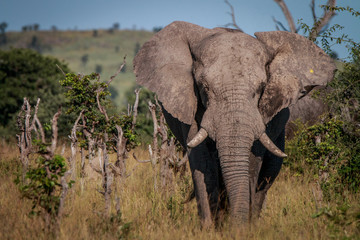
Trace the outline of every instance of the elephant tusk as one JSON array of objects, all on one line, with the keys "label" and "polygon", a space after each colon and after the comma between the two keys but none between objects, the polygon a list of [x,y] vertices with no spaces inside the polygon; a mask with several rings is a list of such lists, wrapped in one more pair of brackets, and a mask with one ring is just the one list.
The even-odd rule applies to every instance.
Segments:
[{"label": "elephant tusk", "polygon": [[265,148],[275,155],[282,158],[287,157],[287,155],[278,148],[272,141],[265,132],[264,132],[259,139],[262,144],[263,144]]},{"label": "elephant tusk", "polygon": [[193,148],[197,146],[206,139],[208,135],[207,131],[203,128],[201,128],[191,141],[187,144],[188,147]]}]

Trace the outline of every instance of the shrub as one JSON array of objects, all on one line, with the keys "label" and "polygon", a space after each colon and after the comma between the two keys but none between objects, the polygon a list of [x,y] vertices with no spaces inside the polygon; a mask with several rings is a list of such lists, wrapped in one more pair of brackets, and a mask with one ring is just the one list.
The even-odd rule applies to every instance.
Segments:
[{"label": "shrub", "polygon": [[325,196],[329,198],[332,193],[340,194],[345,190],[358,191],[360,186],[360,180],[358,177],[360,174],[360,146],[358,140],[354,138],[345,131],[343,121],[332,118],[308,128],[299,126],[299,130],[293,139],[288,142],[286,149],[289,157],[284,160],[284,164],[288,166],[298,174],[311,173],[315,180],[319,180],[322,189]]},{"label": "shrub", "polygon": [[22,196],[31,200],[32,200],[32,209],[30,213],[32,215],[37,215],[44,211],[52,217],[50,218],[56,218],[58,214],[62,186],[60,180],[67,170],[66,167],[66,162],[64,158],[59,155],[55,155],[49,162],[43,157],[40,156],[36,161],[37,165],[38,166],[30,168],[26,174],[26,178],[29,182],[21,185],[19,179],[17,179],[16,183],[20,184],[20,189]]},{"label": "shrub", "polygon": [[[41,123],[50,120],[52,113],[57,111],[58,108],[65,100],[62,89],[58,81],[63,76],[56,65],[60,66],[65,71],[69,71],[67,65],[55,58],[43,56],[33,50],[25,49],[12,49],[8,51],[0,51],[0,97],[2,100],[0,103],[0,135],[3,137],[15,136],[15,120],[17,111],[21,108],[24,97],[28,98],[33,105],[38,98],[41,98],[42,110],[41,108],[38,114]],[[66,119],[61,119],[59,124],[63,134],[69,130],[63,129],[66,124]]]},{"label": "shrub", "polygon": [[330,113],[323,122],[310,127],[300,126],[298,122],[299,130],[294,138],[287,145],[287,150],[289,157],[283,162],[298,174],[302,174],[308,170],[315,178],[319,180],[325,197],[329,198],[332,193],[339,195],[345,190],[349,190],[353,192],[358,192],[360,188],[360,147],[360,114],[359,110],[360,96],[360,48],[355,46],[352,50],[353,61],[343,64],[343,69],[336,74],[335,79],[328,85],[332,88],[324,94],[325,100],[329,105]]}]

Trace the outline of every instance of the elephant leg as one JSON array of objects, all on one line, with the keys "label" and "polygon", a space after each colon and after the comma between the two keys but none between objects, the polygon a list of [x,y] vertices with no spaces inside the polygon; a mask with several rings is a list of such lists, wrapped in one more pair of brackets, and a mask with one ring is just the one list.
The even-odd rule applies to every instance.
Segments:
[{"label": "elephant leg", "polygon": [[219,204],[219,164],[216,160],[215,154],[212,154],[212,145],[213,143],[209,141],[205,141],[198,146],[190,150],[189,157],[189,161],[190,167],[192,174],[194,185],[195,194],[197,202],[198,210],[202,223],[202,227],[208,227],[213,225],[213,220],[217,219],[220,202]]},{"label": "elephant leg", "polygon": [[[254,198],[254,202],[252,206],[253,210],[253,217],[259,217],[262,208],[266,197],[267,192],[273,183],[275,179],[278,175],[280,171],[282,165],[283,159],[274,155],[268,151],[264,154],[262,165],[259,174],[255,191]],[[274,143],[277,145],[280,150],[284,151],[285,143],[285,131],[284,129]]]},{"label": "elephant leg", "polygon": [[203,227],[208,227],[212,225],[214,216],[216,216],[219,203],[219,171],[219,161],[217,156],[216,145],[212,140],[208,139],[196,147],[189,150],[186,145],[188,141],[194,137],[198,130],[198,125],[194,122],[191,126],[183,123],[174,118],[164,109],[162,110],[167,123],[175,136],[187,151],[194,185],[195,196],[197,201],[198,211]]},{"label": "elephant leg", "polygon": [[253,154],[251,152],[250,156],[249,171],[249,182],[250,188],[249,186],[250,192],[250,210],[251,208],[250,214],[250,218],[255,218],[259,216],[261,209],[262,204],[259,203],[260,198],[256,191],[257,187],[258,179],[260,171],[262,164],[262,159],[261,157],[257,157]]}]

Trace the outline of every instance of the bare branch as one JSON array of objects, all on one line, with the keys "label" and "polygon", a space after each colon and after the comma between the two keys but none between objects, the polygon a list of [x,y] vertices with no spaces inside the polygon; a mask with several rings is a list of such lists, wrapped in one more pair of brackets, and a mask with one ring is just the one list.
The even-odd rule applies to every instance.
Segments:
[{"label": "bare branch", "polygon": [[228,0],[224,0],[226,4],[230,7],[231,13],[228,14],[230,15],[232,19],[232,23],[227,24],[226,26],[232,26],[239,30],[243,32],[243,30],[237,25],[235,16],[234,9],[232,5]]},{"label": "bare branch", "polygon": [[138,159],[135,154],[136,153],[133,153],[133,157],[137,162],[142,163],[148,163],[152,161],[150,160],[138,160]]},{"label": "bare branch", "polygon": [[280,31],[279,25],[282,29],[282,31],[288,31],[288,29],[279,21],[275,19],[277,18],[273,17],[272,18],[275,23],[276,29]]},{"label": "bare branch", "polygon": [[76,130],[78,126],[78,123],[82,117],[82,115],[84,111],[84,108],[79,114],[79,115],[74,124],[71,132],[71,139],[72,141],[76,141],[77,137],[76,136]]},{"label": "bare branch", "polygon": [[61,195],[59,200],[58,215],[57,213],[58,221],[60,220],[63,215],[64,209],[65,199],[67,195],[69,187],[69,186],[66,180],[68,175],[70,175],[72,173],[72,169],[70,169],[60,178],[61,180],[61,187],[62,185]]},{"label": "bare branch", "polygon": [[25,138],[25,142],[26,146],[30,146],[31,149],[31,128],[30,124],[31,112],[31,107],[27,99],[25,97],[24,99],[24,104],[23,106],[25,110],[26,108],[25,117],[25,123],[24,128]]},{"label": "bare branch", "polygon": [[151,152],[153,153],[151,157],[151,158],[153,161],[151,162],[156,162],[157,160],[158,146],[158,142],[157,135],[159,131],[158,121],[156,115],[156,105],[154,105],[150,100],[148,103],[152,118],[153,122],[153,146],[154,150]]},{"label": "bare branch", "polygon": [[288,8],[287,7],[287,6],[283,0],[273,0],[279,5],[285,16],[289,25],[290,29],[291,32],[296,33],[296,29],[293,18]]},{"label": "bare branch", "polygon": [[312,0],[310,6],[313,18],[314,25],[317,21],[317,18],[315,10],[315,0]]},{"label": "bare branch", "polygon": [[126,145],[127,139],[123,137],[123,132],[122,127],[116,124],[115,126],[117,130],[117,136],[114,136],[114,137],[116,141],[116,160],[115,164],[120,170],[120,176],[123,177],[125,176],[126,170],[126,165],[125,161],[126,157]]},{"label": "bare branch", "polygon": [[30,126],[30,130],[29,128],[30,132],[32,130],[34,130],[35,126],[35,118],[37,118],[38,109],[40,101],[40,98],[38,98],[37,101],[35,108],[34,114],[32,122]]},{"label": "bare branch", "polygon": [[18,115],[17,121],[18,129],[20,130],[20,134],[17,135],[18,139],[18,145],[20,153],[20,159],[22,163],[23,167],[23,169],[22,180],[25,181],[25,176],[28,168],[29,160],[29,155],[30,155],[32,151],[31,136],[31,131],[29,131],[30,127],[29,125],[31,114],[31,107],[26,97],[24,100],[21,110]]},{"label": "bare branch", "polygon": [[64,76],[66,76],[65,72],[63,71],[61,67],[57,64],[56,65],[60,71],[61,71]]},{"label": "bare branch", "polygon": [[122,65],[120,66],[116,73],[112,76],[110,78],[107,83],[108,87],[109,85],[115,77],[119,74],[126,64],[126,56],[125,54]]},{"label": "bare branch", "polygon": [[100,104],[100,102],[99,97],[100,93],[103,89],[101,91],[99,90],[98,89],[96,97],[97,101],[98,107],[101,113],[105,116],[106,122],[110,121],[109,120],[109,117],[108,117],[106,109]]},{"label": "bare branch", "polygon": [[175,164],[179,167],[185,164],[188,160],[188,153],[186,152],[182,159],[177,163]]},{"label": "bare branch", "polygon": [[36,122],[36,123],[38,126],[41,138],[42,143],[45,143],[45,134],[41,123],[36,114],[34,117],[34,118]]},{"label": "bare branch", "polygon": [[135,102],[133,108],[133,116],[132,127],[132,131],[135,127],[135,123],[136,125],[138,111],[136,110],[138,110],[139,98],[139,94],[141,90],[140,88],[138,89],[136,89],[135,92],[136,97]]},{"label": "bare branch", "polygon": [[75,180],[76,176],[76,158],[77,140],[76,131],[78,127],[78,124],[81,118],[84,111],[84,108],[80,113],[75,122],[71,131],[71,136],[69,136],[69,137],[71,141],[71,155],[68,159],[69,163],[70,163],[71,167],[69,171],[71,171],[71,179],[74,180]]},{"label": "bare branch", "polygon": [[61,113],[61,108],[59,108],[57,112],[57,113],[54,114],[52,121],[52,130],[53,134],[52,135],[52,139],[51,148],[49,150],[51,158],[53,156],[57,145],[58,129],[57,122],[58,124],[58,119]]},{"label": "bare branch", "polygon": [[314,26],[311,31],[309,35],[309,39],[313,41],[315,40],[323,28],[328,24],[332,17],[334,17],[336,14],[334,10],[334,8],[336,4],[336,0],[328,0],[327,4],[329,7],[327,10],[325,7],[323,16],[319,20],[314,23]]},{"label": "bare branch", "polygon": [[115,175],[117,175],[121,176],[122,174],[121,169],[118,167],[117,167],[111,163],[108,164],[108,165],[111,169]]}]

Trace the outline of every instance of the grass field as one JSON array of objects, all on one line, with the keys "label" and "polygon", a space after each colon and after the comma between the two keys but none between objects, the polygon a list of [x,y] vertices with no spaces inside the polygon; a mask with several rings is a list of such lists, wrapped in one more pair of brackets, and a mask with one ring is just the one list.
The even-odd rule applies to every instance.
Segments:
[{"label": "grass field", "polygon": [[[102,80],[106,81],[114,74],[123,62],[124,57],[126,56],[126,72],[122,73],[113,81],[112,86],[117,90],[118,94],[113,101],[119,106],[123,106],[126,101],[124,93],[135,86],[135,77],[133,73],[133,68],[132,63],[135,53],[136,45],[140,46],[149,39],[153,34],[152,32],[142,31],[116,30],[111,33],[107,30],[97,30],[96,38],[93,31],[57,31],[53,32],[49,31],[29,32],[13,32],[7,33],[8,40],[8,44],[2,47],[2,49],[7,49],[11,47],[22,48],[27,48],[33,45],[38,47],[44,55],[49,55],[65,61],[69,65],[70,69],[76,73],[90,74],[91,72],[95,72],[97,64],[102,67],[101,76]],[[82,60],[82,57],[86,55],[88,59],[85,65]],[[34,44],[34,37],[36,39]]]},{"label": "grass field", "polygon": [[[202,239],[208,240],[213,239],[360,239],[359,222],[348,223],[346,217],[338,213],[336,209],[338,205],[337,201],[324,202],[320,200],[316,184],[308,180],[308,176],[302,177],[293,175],[285,167],[269,192],[265,208],[260,219],[254,222],[245,229],[231,228],[227,219],[221,227],[205,230],[201,230],[195,200],[186,204],[182,204],[191,189],[191,178],[188,170],[183,178],[178,177],[171,189],[154,191],[154,176],[155,172],[149,164],[140,164],[131,158],[128,161],[128,171],[134,169],[130,177],[126,178],[121,186],[121,218],[106,219],[102,214],[104,206],[103,196],[96,191],[101,187],[101,179],[95,174],[90,174],[83,180],[77,177],[75,185],[68,194],[65,209],[65,215],[62,220],[60,228],[59,239]],[[21,198],[18,188],[14,183],[16,173],[20,171],[20,165],[16,145],[10,145],[2,144],[0,152],[0,219],[0,239],[49,239],[49,235],[43,230],[45,226],[40,217],[28,217],[31,207],[29,200]],[[348,194],[347,203],[359,210],[359,196]],[[312,217],[323,207],[328,207],[329,211],[328,216]],[[142,159],[148,158],[147,152],[137,148],[136,153]],[[67,150],[65,156],[71,153]],[[113,206],[112,213],[116,214]]]}]

